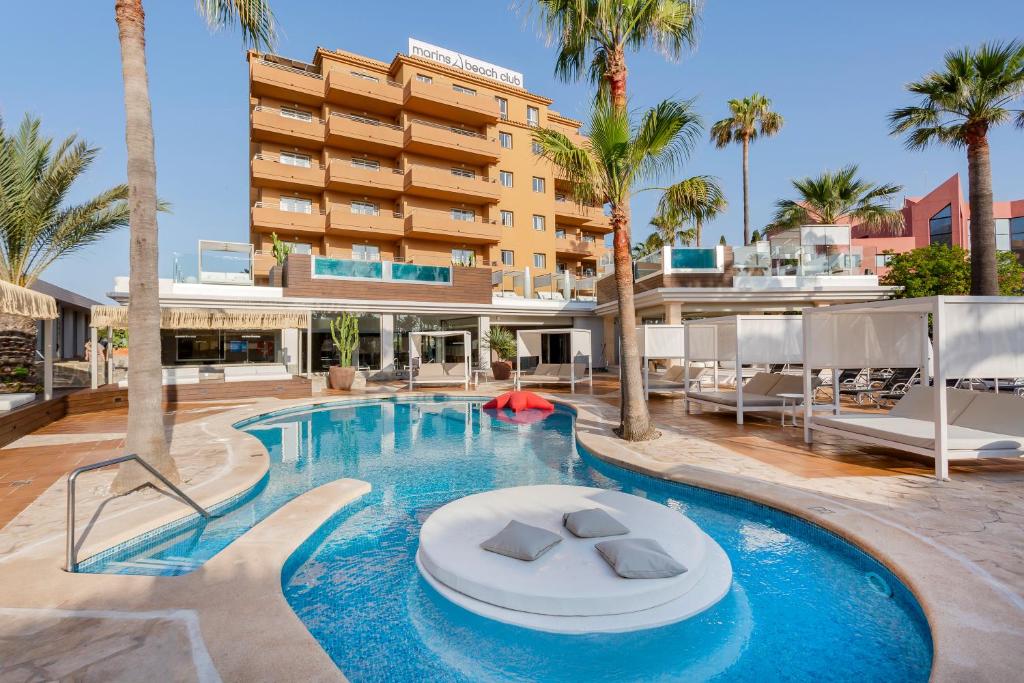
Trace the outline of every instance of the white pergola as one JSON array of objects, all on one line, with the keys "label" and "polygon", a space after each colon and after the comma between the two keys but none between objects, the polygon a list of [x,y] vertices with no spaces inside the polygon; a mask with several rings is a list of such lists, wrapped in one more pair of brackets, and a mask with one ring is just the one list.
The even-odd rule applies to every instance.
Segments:
[{"label": "white pergola", "polygon": [[[58,312],[56,301],[53,297],[0,279],[0,313],[31,318],[42,322],[44,367],[44,400],[53,399],[53,376],[55,329]],[[35,396],[29,393],[23,400],[30,403]]]},{"label": "white pergola", "polygon": [[649,360],[672,360],[685,361],[685,327],[682,323],[677,325],[642,325],[637,327],[638,343],[640,347],[645,397],[649,398]]},{"label": "white pergola", "polygon": [[[946,379],[967,377],[1004,378],[1024,376],[1024,297],[938,296],[804,309],[804,419],[805,441],[812,442],[812,431],[818,430],[934,457],[936,479],[948,479],[949,443],[949,417]],[[934,434],[933,448],[924,448],[882,438],[871,437],[816,423],[812,411],[811,371],[815,368],[832,368],[835,377],[841,368],[884,367],[919,367],[922,387],[928,387],[930,364],[934,372],[933,412]],[[1015,454],[988,451],[956,450],[956,459],[962,459]],[[929,315],[932,321],[932,338],[929,344]]]},{"label": "white pergola", "polygon": [[[465,389],[469,389],[471,356],[471,333],[467,330],[445,330],[441,331],[409,332],[409,386],[411,391],[416,384],[463,384]],[[441,340],[440,354],[443,358],[443,339],[459,337],[463,339],[463,359],[461,363],[448,364],[441,362],[422,364],[421,359],[421,343],[424,338],[436,338]],[[417,366],[419,371],[418,378],[416,370]]]},{"label": "white pergola", "polygon": [[[718,387],[718,365],[720,361],[729,361],[734,363],[737,375],[736,390],[736,423],[742,425],[744,412],[742,370],[743,364],[801,363],[803,359],[803,322],[801,316],[791,315],[736,315],[716,318],[689,320],[684,323],[684,347],[687,352],[685,378],[688,386],[690,362],[714,362],[715,386]],[[750,412],[766,410],[764,406],[748,408]],[[686,410],[690,400],[696,400],[688,390]]]},{"label": "white pergola", "polygon": [[[542,358],[543,337],[553,335],[568,335],[570,339],[570,366],[568,376],[559,378],[552,377],[552,382],[558,381],[570,384],[571,393],[575,393],[575,384],[582,381],[586,381],[592,386],[593,373],[592,368],[593,354],[590,330],[581,328],[564,328],[544,329],[536,329],[518,330],[517,335],[516,373],[518,378],[522,379],[521,368],[522,359],[531,357]],[[585,378],[576,378],[576,363],[582,363],[584,359],[587,365],[587,374]]]}]

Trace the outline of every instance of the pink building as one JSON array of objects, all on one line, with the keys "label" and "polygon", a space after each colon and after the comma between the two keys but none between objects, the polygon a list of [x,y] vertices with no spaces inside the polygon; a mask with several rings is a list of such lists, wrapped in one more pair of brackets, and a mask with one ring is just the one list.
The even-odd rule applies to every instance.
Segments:
[{"label": "pink building", "polygon": [[[970,246],[970,207],[962,192],[959,174],[955,174],[923,197],[905,198],[903,210],[905,226],[902,234],[897,236],[872,236],[861,226],[853,225],[854,245],[864,247],[865,262],[871,252],[875,253],[875,272],[881,275],[886,271],[884,250],[899,253],[936,243],[960,246],[968,250]],[[1024,199],[993,203],[996,233],[996,245],[999,250],[1013,251],[1024,261]],[[866,261],[865,268],[871,268]]]}]

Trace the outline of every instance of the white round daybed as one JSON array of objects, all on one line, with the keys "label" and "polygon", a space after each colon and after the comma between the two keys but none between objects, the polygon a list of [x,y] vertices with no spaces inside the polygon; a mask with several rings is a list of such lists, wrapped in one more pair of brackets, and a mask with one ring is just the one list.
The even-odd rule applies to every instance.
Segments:
[{"label": "white round daybed", "polygon": [[[638,630],[670,624],[697,614],[718,602],[729,590],[732,578],[731,565],[723,550],[695,524],[679,512],[637,496],[604,489],[572,486],[543,485],[507,488],[468,496],[437,509],[422,526],[416,563],[425,580],[444,597],[467,610],[495,620],[537,630],[560,633],[616,632]],[[628,537],[656,539],[668,553],[688,569],[683,575],[662,579],[625,579],[618,576],[593,547],[601,541]],[[497,533],[512,519],[558,533],[563,539],[535,561],[526,562],[483,550],[479,544]],[[631,530],[627,536],[580,539],[562,526],[562,513],[600,507]]]}]

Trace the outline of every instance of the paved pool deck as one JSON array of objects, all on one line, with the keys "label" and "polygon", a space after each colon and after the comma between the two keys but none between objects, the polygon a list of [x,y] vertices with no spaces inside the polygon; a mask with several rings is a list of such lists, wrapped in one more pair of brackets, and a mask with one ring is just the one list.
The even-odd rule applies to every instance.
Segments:
[{"label": "paved pool deck", "polygon": [[[281,565],[300,543],[337,510],[367,492],[367,483],[344,479],[310,491],[280,509],[195,572],[180,578],[69,574],[64,571],[64,473],[79,464],[115,455],[123,445],[124,417],[111,412],[68,418],[0,450],[0,486],[32,487],[32,495],[0,497],[0,512],[10,519],[0,532],[0,681],[67,679],[84,680],[345,680],[285,602],[280,586]],[[739,428],[728,414],[684,415],[681,401],[653,398],[650,405],[662,438],[640,444],[626,444],[610,434],[618,413],[615,381],[602,378],[584,392],[551,396],[577,407],[579,441],[596,455],[637,471],[740,495],[784,509],[844,535],[879,558],[910,585],[920,599],[932,627],[936,650],[933,681],[999,681],[1018,680],[1024,655],[1024,461],[1008,461],[954,466],[951,481],[940,484],[931,478],[931,462],[911,460],[889,451],[826,437],[807,448],[799,428],[780,428],[776,419],[752,419]],[[265,399],[181,406],[167,419],[172,448],[188,493],[207,506],[250,487],[266,473],[269,459],[259,441],[230,427],[238,420],[285,407],[345,399],[341,395],[284,401]],[[105,493],[114,471],[85,474],[80,482],[78,526],[86,532],[81,551],[83,557],[187,513],[179,503],[152,489],[113,499]]]}]

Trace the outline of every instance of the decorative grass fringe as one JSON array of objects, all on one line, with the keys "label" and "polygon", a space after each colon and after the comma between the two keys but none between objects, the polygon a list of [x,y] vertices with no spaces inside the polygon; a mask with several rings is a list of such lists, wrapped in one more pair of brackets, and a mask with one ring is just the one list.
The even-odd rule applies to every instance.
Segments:
[{"label": "decorative grass fringe", "polygon": [[54,319],[58,317],[57,304],[53,297],[18,286],[0,279],[0,313],[22,316],[35,319]]},{"label": "decorative grass fringe", "polygon": [[[307,328],[311,319],[308,311],[249,309],[198,308],[166,308],[161,310],[161,329],[216,329],[261,330],[298,329]],[[124,330],[128,327],[128,306],[93,306],[92,311],[91,326],[97,328],[110,327]]]}]

